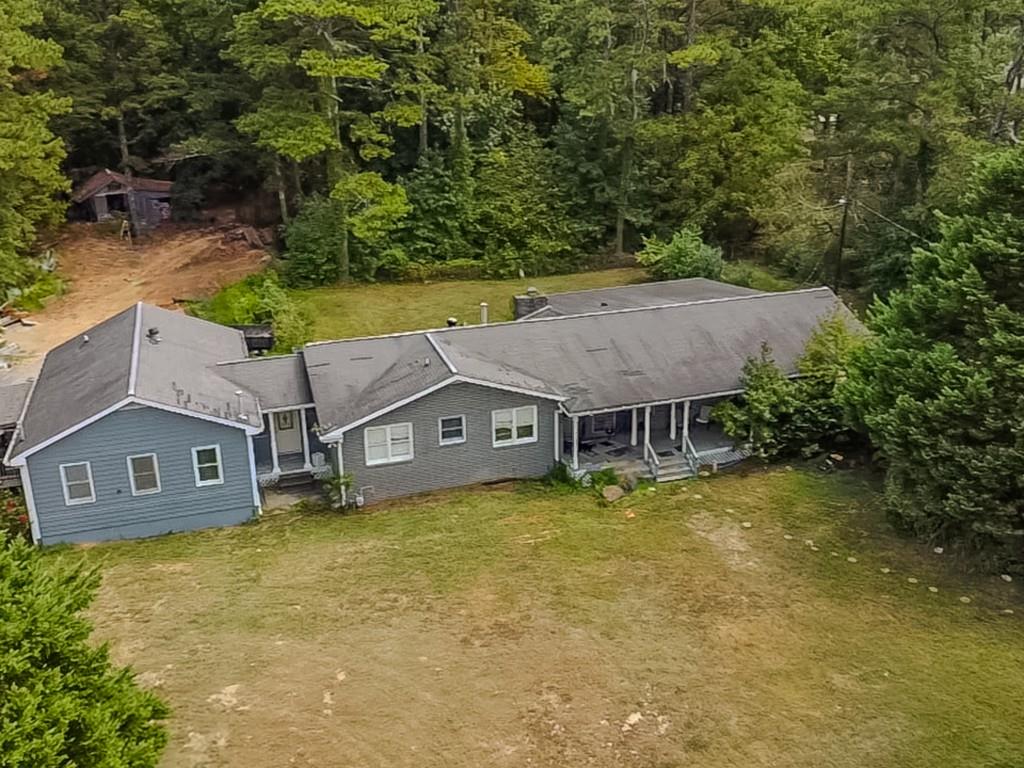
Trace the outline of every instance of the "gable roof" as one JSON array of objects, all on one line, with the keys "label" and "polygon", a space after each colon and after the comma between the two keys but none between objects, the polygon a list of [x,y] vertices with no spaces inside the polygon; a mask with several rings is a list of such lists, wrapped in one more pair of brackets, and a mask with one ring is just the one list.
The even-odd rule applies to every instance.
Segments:
[{"label": "gable roof", "polygon": [[744,363],[760,353],[762,343],[768,343],[781,370],[792,375],[808,339],[823,319],[837,311],[847,311],[829,288],[818,288],[780,293],[746,295],[652,307],[635,308],[537,320],[444,329],[353,340],[310,344],[303,350],[313,396],[325,431],[338,433],[449,382],[465,380],[502,389],[512,389],[560,400],[566,413],[589,413],[737,391]]},{"label": "gable roof", "polygon": [[703,278],[686,278],[681,279],[595,289],[549,294],[547,305],[521,319],[574,315],[596,312],[605,312],[631,308],[650,307],[728,297],[756,295],[761,292],[754,289]]},{"label": "gable roof", "polygon": [[239,331],[141,303],[121,312],[56,347],[46,355],[8,455],[14,458],[30,453],[131,401],[242,427],[258,428],[261,418],[255,397],[216,372],[215,363],[226,358],[236,358],[245,353],[244,339]]},{"label": "gable roof", "polygon": [[149,191],[170,195],[173,182],[142,177],[129,176],[105,169],[96,173],[80,185],[73,193],[71,198],[74,203],[81,203],[98,193],[111,184],[116,183],[128,189],[139,191]]},{"label": "gable roof", "polygon": [[313,400],[302,354],[249,358],[219,363],[217,367],[218,374],[236,383],[255,395],[259,400],[261,409],[265,411],[311,404]]}]

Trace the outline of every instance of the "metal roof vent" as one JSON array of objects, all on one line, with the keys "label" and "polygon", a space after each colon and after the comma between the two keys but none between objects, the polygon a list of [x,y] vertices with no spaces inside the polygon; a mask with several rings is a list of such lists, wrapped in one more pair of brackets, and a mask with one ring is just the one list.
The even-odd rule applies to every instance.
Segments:
[{"label": "metal roof vent", "polygon": [[150,327],[147,331],[146,337],[149,342],[153,344],[157,344],[162,341],[158,327]]},{"label": "metal roof vent", "polygon": [[538,289],[533,286],[529,286],[526,291],[526,295],[531,297],[538,296],[540,293]]},{"label": "metal roof vent", "polygon": [[456,327],[458,324],[458,319],[455,317],[448,317],[446,323],[449,328]]}]

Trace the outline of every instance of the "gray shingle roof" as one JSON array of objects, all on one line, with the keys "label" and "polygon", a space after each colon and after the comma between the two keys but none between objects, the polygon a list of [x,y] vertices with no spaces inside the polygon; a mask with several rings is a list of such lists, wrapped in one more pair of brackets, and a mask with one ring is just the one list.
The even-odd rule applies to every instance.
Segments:
[{"label": "gray shingle roof", "polygon": [[27,381],[15,384],[0,384],[0,427],[9,426],[15,424],[20,416],[24,402],[31,387],[31,382]]},{"label": "gray shingle roof", "polygon": [[311,404],[313,399],[306,373],[302,353],[268,357],[260,357],[221,363],[217,368],[218,373],[256,395],[263,409],[273,409]]},{"label": "gray shingle roof", "polygon": [[[476,326],[309,345],[304,352],[318,413],[326,428],[344,427],[452,377],[443,360],[450,362],[455,374],[502,387],[514,387],[563,398],[566,411],[579,413],[691,398],[737,390],[743,366],[767,342],[780,368],[792,374],[810,336],[822,320],[836,311],[847,311],[827,287],[809,290],[731,297],[678,304],[482,326]],[[431,341],[445,358],[439,361]]]},{"label": "gray shingle roof", "polygon": [[808,339],[820,322],[842,305],[829,288],[735,297],[664,306],[487,326],[477,326],[439,331],[431,334],[447,355],[488,360],[502,366],[531,372],[568,398],[563,406],[571,412],[583,412],[695,397],[737,389],[744,362],[759,353],[762,343],[768,343],[781,370],[792,373]]},{"label": "gray shingle roof", "polygon": [[[133,395],[145,401],[258,427],[260,420],[256,398],[216,372],[216,362],[245,355],[244,339],[239,331],[178,313],[139,303],[58,346],[46,355],[11,454],[22,454]],[[153,340],[149,340],[148,329],[156,329]]]},{"label": "gray shingle roof", "polygon": [[703,278],[682,279],[552,294],[548,295],[548,305],[528,318],[538,318],[610,311],[632,308],[660,306],[667,304],[758,294],[757,290]]},{"label": "gray shingle roof", "polygon": [[320,425],[325,431],[348,424],[451,378],[451,371],[437,353],[425,333],[420,333],[312,344],[304,347],[303,354]]}]

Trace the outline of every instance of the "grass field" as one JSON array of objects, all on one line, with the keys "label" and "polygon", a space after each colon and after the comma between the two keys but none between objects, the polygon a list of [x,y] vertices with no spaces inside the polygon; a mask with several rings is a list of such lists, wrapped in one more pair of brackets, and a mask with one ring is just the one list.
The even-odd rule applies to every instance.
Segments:
[{"label": "grass field", "polygon": [[64,552],[104,566],[104,585],[91,613],[118,661],[132,665],[174,708],[165,766],[667,766],[976,768],[1020,766],[1024,750],[1024,650],[1019,585],[966,576],[950,558],[893,537],[876,507],[876,493],[866,476],[780,470],[719,476],[642,491],[609,508],[592,496],[525,483],[427,496],[348,516],[288,511],[249,526]]},{"label": "grass field", "polygon": [[[488,302],[490,321],[512,320],[512,297],[531,286],[548,293],[599,288],[642,282],[649,278],[640,268],[620,268],[563,275],[504,280],[448,281],[425,283],[361,283],[292,291],[313,318],[313,339],[343,338],[442,327],[450,315],[470,324],[479,322],[481,302]],[[724,276],[725,281],[742,276],[754,287],[767,291],[785,290],[793,285],[760,268],[728,264]]]}]

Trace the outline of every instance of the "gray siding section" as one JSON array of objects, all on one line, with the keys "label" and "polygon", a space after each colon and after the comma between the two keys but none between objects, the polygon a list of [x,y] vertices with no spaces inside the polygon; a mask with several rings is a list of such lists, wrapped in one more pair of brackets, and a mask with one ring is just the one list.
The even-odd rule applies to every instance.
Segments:
[{"label": "gray siding section", "polygon": [[[253,517],[254,509],[246,436],[242,430],[152,408],[130,406],[108,416],[29,457],[27,461],[43,544],[145,537],[176,531],[237,524]],[[96,498],[93,504],[65,506],[59,464],[90,461]],[[144,453],[157,453],[162,491],[152,495],[132,496],[126,456]],[[191,448],[220,444],[224,484],[200,487],[195,485]]]},{"label": "gray siding section", "polygon": [[[554,422],[555,402],[471,384],[452,384],[346,433],[343,445],[344,470],[353,476],[355,489],[363,489],[368,502],[439,489],[512,478],[533,478],[545,475],[554,465]],[[413,423],[414,458],[407,462],[366,467],[364,445],[364,428],[403,422]],[[536,405],[538,410],[538,440],[534,443],[496,448],[492,446],[491,410]],[[462,444],[439,446],[438,418],[460,415],[466,417],[466,441]]]}]

